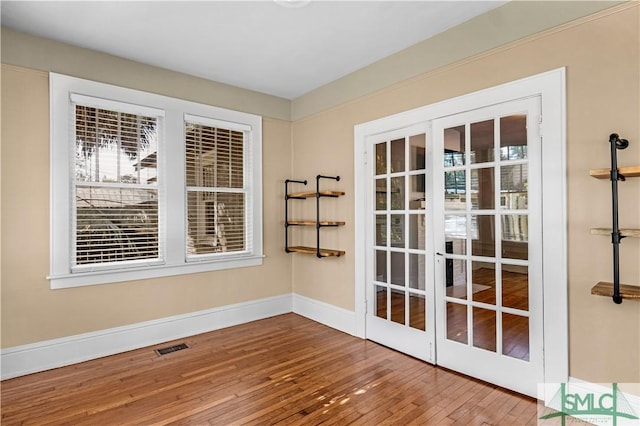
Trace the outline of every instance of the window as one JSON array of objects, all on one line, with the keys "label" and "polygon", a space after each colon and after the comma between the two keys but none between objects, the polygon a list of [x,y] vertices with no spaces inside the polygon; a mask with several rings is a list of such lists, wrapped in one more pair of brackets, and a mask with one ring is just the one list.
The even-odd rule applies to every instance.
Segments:
[{"label": "window", "polygon": [[261,184],[261,117],[253,115],[55,74],[51,74],[51,277],[52,289],[200,272],[262,264]]}]

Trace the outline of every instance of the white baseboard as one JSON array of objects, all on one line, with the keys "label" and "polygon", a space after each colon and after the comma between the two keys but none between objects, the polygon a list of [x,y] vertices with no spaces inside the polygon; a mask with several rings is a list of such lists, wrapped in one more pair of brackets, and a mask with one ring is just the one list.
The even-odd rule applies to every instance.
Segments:
[{"label": "white baseboard", "polygon": [[77,363],[194,335],[286,313],[292,312],[292,294],[278,296],[241,303],[114,328],[3,349],[0,352],[1,381],[7,379]]},{"label": "white baseboard", "polygon": [[297,314],[351,335],[356,335],[356,316],[355,312],[351,311],[323,302],[293,293],[292,297],[293,305],[293,312]]}]

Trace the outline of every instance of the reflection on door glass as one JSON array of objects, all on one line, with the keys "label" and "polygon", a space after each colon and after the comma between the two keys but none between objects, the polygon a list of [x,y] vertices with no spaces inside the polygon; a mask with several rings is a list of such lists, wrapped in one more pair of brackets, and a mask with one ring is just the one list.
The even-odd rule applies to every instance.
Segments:
[{"label": "reflection on door glass", "polygon": [[456,259],[447,259],[445,261],[445,269],[446,273],[445,284],[446,288],[445,292],[447,297],[451,297],[461,299],[467,299],[467,275],[466,260]]},{"label": "reflection on door glass", "polygon": [[425,134],[419,134],[421,135],[416,135],[409,138],[410,152],[410,170],[423,170],[425,167]]},{"label": "reflection on door glass", "polygon": [[401,324],[405,324],[405,292],[397,290],[390,289],[391,303],[391,321]]},{"label": "reflection on door glass", "polygon": [[409,177],[410,186],[409,191],[409,209],[414,210],[423,210],[426,208],[425,185],[425,174],[420,174],[418,175],[413,175]]},{"label": "reflection on door glass", "polygon": [[391,221],[390,234],[391,247],[405,248],[405,237],[405,215],[401,214],[393,214],[389,216]]},{"label": "reflection on door glass", "polygon": [[375,307],[374,311],[376,316],[385,319],[387,318],[387,288],[382,286],[375,286]]},{"label": "reflection on door glass", "polygon": [[444,130],[444,167],[449,167],[463,165],[465,164],[465,125],[449,128]]},{"label": "reflection on door glass", "polygon": [[387,163],[387,159],[386,144],[385,142],[376,144],[376,175],[386,174]]},{"label": "reflection on door glass", "polygon": [[387,179],[383,178],[381,179],[376,179],[375,194],[375,204],[376,202],[375,210],[386,210],[387,202],[387,191],[388,193],[387,184]]},{"label": "reflection on door glass", "polygon": [[528,266],[522,266],[508,265],[502,264],[502,306],[521,310],[528,311],[528,296],[529,292],[528,273]]},{"label": "reflection on door glass", "polygon": [[387,252],[383,250],[376,250],[376,281],[387,283]]},{"label": "reflection on door glass", "polygon": [[490,162],[494,161],[494,120],[488,120],[483,122],[473,123],[470,126],[471,147],[470,150],[470,162],[475,163]]},{"label": "reflection on door glass", "polygon": [[529,361],[529,319],[526,317],[506,313],[502,313],[502,330],[503,344],[502,352],[503,354],[511,357],[520,359],[525,361]]},{"label": "reflection on door glass", "polygon": [[494,305],[496,304],[496,268],[494,263],[482,262],[472,261],[472,300]]},{"label": "reflection on door glass", "polygon": [[404,175],[399,177],[394,177],[390,179],[390,183],[391,187],[390,189],[391,193],[391,210],[405,210],[405,179]]},{"label": "reflection on door glass", "polygon": [[495,209],[494,172],[494,167],[489,168],[471,169],[471,199],[472,209]]},{"label": "reflection on door glass", "polygon": [[518,164],[514,165],[504,166],[500,167],[501,181],[501,188],[500,193],[501,207],[507,209],[527,209],[528,205],[528,175],[527,164]]},{"label": "reflection on door glass", "polygon": [[387,216],[383,214],[384,215],[376,215],[376,227],[375,231],[376,239],[376,246],[386,246],[387,240]]},{"label": "reflection on door glass", "polygon": [[410,311],[409,318],[411,327],[424,331],[426,330],[426,309],[425,296],[418,294],[409,294],[409,307]]},{"label": "reflection on door glass", "polygon": [[502,237],[502,257],[504,258],[528,260],[528,215],[501,215]]},{"label": "reflection on door glass", "polygon": [[476,256],[495,257],[495,219],[493,215],[476,215],[475,218],[477,225],[478,238],[472,241],[472,255]]},{"label": "reflection on door glass", "polygon": [[527,159],[527,137],[526,120],[527,116],[524,114],[520,114],[500,118],[500,159],[504,161],[507,160]]},{"label": "reflection on door glass", "polygon": [[425,250],[425,218],[424,214],[409,214],[409,237],[410,241],[409,248],[414,249]]},{"label": "reflection on door glass", "polygon": [[391,173],[401,172],[405,171],[405,138],[391,141]]},{"label": "reflection on door glass", "polygon": [[448,302],[446,304],[446,329],[447,339],[450,340],[466,344],[468,343],[467,320],[467,306],[463,304]]},{"label": "reflection on door glass", "polygon": [[396,285],[405,286],[405,254],[402,252],[390,252],[391,258],[391,283]]},{"label": "reflection on door glass", "polygon": [[445,215],[445,252],[451,254],[466,254],[466,242],[467,236],[466,215]]},{"label": "reflection on door glass", "polygon": [[445,188],[444,187],[445,197],[445,210],[462,210],[466,209],[466,184],[465,180],[466,172],[462,170],[445,172],[444,182]]},{"label": "reflection on door glass", "polygon": [[409,254],[409,287],[413,289],[425,290],[425,255],[421,254]]},{"label": "reflection on door glass", "polygon": [[496,311],[481,308],[473,307],[473,346],[490,351],[496,352]]}]

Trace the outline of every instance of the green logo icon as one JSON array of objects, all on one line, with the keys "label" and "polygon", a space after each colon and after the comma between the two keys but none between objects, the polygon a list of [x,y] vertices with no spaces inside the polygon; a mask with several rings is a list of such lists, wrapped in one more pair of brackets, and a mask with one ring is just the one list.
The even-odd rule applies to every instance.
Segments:
[{"label": "green logo icon", "polygon": [[567,391],[567,387],[566,383],[561,383],[560,388],[551,400],[546,411],[552,411],[540,417],[540,420],[545,420],[560,417],[564,426],[567,416],[579,417],[595,424],[611,424],[617,426],[619,418],[634,420],[640,419],[635,412],[623,393],[619,391],[617,383],[612,384],[611,393],[578,392],[572,393]]}]

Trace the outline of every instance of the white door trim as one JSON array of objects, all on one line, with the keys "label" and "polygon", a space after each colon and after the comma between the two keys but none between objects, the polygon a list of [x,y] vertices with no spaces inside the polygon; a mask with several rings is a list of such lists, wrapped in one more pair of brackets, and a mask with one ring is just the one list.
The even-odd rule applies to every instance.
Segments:
[{"label": "white door trim", "polygon": [[543,244],[543,250],[544,356],[544,382],[562,383],[568,381],[568,311],[566,181],[566,112],[565,67],[554,70],[461,96],[358,125],[354,127],[355,189],[355,291],[356,335],[366,339],[365,321],[366,317],[365,288],[366,267],[365,228],[367,186],[366,165],[366,139],[373,135],[483,107],[532,96],[541,96],[543,125],[542,138]]}]

